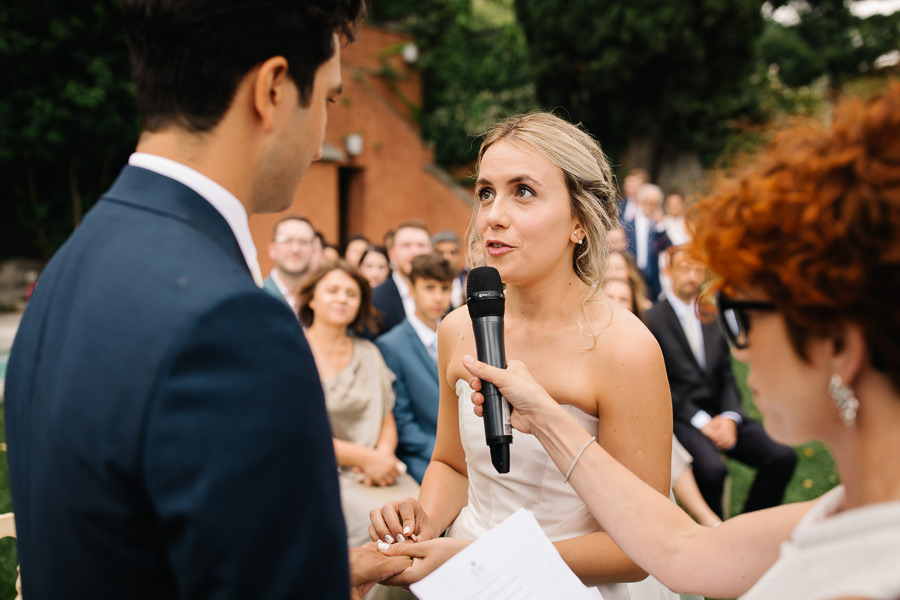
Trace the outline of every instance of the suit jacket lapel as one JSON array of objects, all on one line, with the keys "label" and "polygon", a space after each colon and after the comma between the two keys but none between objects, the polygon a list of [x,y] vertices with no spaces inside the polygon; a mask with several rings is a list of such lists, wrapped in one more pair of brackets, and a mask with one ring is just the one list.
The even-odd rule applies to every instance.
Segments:
[{"label": "suit jacket lapel", "polygon": [[[661,301],[665,304],[667,319],[674,331],[675,336],[679,341],[685,354],[693,363],[699,371],[703,371],[688,341],[680,320],[676,312],[667,299]],[[707,365],[709,364],[709,353],[706,349],[707,337],[705,330],[703,334],[704,346],[706,351]]]},{"label": "suit jacket lapel", "polygon": [[249,273],[250,272],[235,236],[224,217],[205,199],[187,186],[167,177],[139,167],[126,166],[112,186],[100,201],[110,201],[131,205],[140,209],[165,214],[190,224],[212,240]]},{"label": "suit jacket lapel", "polygon": [[717,343],[718,339],[717,336],[721,335],[718,330],[718,326],[714,323],[702,323],[703,339],[707,370],[718,358],[719,350],[721,346]]},{"label": "suit jacket lapel", "polygon": [[436,369],[427,369],[430,375],[437,379],[436,366],[436,359],[433,358],[419,337],[412,325],[407,319],[404,323],[404,332],[407,338],[410,346],[416,354],[423,365],[433,365]]}]

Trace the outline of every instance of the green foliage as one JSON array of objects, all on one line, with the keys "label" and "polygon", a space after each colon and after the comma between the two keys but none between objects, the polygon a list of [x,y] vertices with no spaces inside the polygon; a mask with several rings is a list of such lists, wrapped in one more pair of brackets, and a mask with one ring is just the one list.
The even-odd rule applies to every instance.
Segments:
[{"label": "green foliage", "polygon": [[116,0],[97,0],[90,2],[70,2],[63,0],[44,0],[38,3],[13,0],[0,6],[0,66],[6,85],[0,100],[0,171],[4,189],[13,201],[4,202],[0,222],[0,256],[15,254],[47,257],[68,234],[84,212],[108,184],[110,169],[122,162],[137,139],[137,114],[129,78],[129,64],[125,45],[116,22],[117,4]]},{"label": "green foliage", "polygon": [[[415,37],[421,51],[420,65],[424,82],[424,94],[420,117],[424,138],[435,145],[436,161],[445,165],[461,165],[471,162],[477,154],[478,143],[474,138],[501,117],[535,108],[534,88],[528,68],[524,37],[516,22],[504,15],[512,16],[508,3],[501,0],[483,0],[475,4],[470,0],[430,0],[418,4],[401,22]],[[398,8],[381,8],[385,12],[402,13],[403,0],[398,0]]]},{"label": "green foliage", "polygon": [[864,19],[854,16],[843,0],[816,0],[811,2],[794,4],[800,20],[794,25],[786,26],[773,21],[768,22],[759,41],[759,55],[766,64],[777,65],[780,77],[787,86],[796,87],[809,85],[823,76],[827,77],[833,87],[838,88],[851,77],[873,70],[878,58],[900,46],[900,12],[889,15],[876,14]]},{"label": "green foliage", "polygon": [[635,135],[693,150],[714,149],[723,136],[722,122],[735,113],[752,111],[753,99],[745,85],[754,63],[754,43],[763,26],[759,0],[707,0],[661,3],[656,0],[633,0],[627,3],[614,0],[571,0],[562,11],[559,4],[545,0],[515,0],[516,12],[525,32],[539,99],[544,106],[565,108],[573,121],[582,121],[614,157],[621,154]]}]

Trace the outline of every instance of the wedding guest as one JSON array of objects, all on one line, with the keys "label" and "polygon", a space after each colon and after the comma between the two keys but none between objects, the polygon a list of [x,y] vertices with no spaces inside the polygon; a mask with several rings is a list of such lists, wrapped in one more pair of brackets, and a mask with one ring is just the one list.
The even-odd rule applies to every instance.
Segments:
[{"label": "wedding guest", "polygon": [[306,218],[295,215],[288,215],[277,222],[273,229],[272,239],[267,246],[268,257],[275,263],[268,277],[264,280],[262,288],[273,296],[282,300],[295,312],[297,294],[304,279],[311,272],[312,254],[315,231],[311,224]]},{"label": "wedding guest", "polygon": [[391,329],[415,311],[415,306],[409,291],[409,275],[412,258],[432,251],[431,237],[427,227],[421,221],[411,220],[399,224],[389,235],[386,247],[392,270],[390,276],[380,285],[373,289],[372,304],[382,317],[374,337]]},{"label": "wedding guest", "polygon": [[383,247],[375,245],[370,245],[362,255],[358,264],[360,270],[373,289],[385,281],[390,275],[390,265],[387,253]]},{"label": "wedding guest", "polygon": [[603,526],[633,559],[673,589],[715,597],[747,600],[840,599],[894,600],[900,596],[900,477],[900,413],[900,317],[893,297],[900,283],[900,83],[893,81],[885,92],[871,100],[845,99],[834,108],[832,125],[798,124],[778,135],[767,150],[737,173],[718,182],[712,194],[692,210],[697,254],[719,278],[713,285],[719,322],[737,357],[750,365],[748,384],[774,438],[794,445],[813,439],[823,440],[833,454],[842,484],[819,499],[740,515],[715,528],[702,528],[626,469],[553,399],[556,390],[543,390],[521,362],[511,362],[508,370],[495,369],[467,357],[471,386],[479,388],[478,377],[496,384],[513,406],[513,427],[535,434]]},{"label": "wedding guest", "polygon": [[358,546],[368,541],[368,512],[387,501],[418,494],[418,485],[406,472],[404,464],[396,457],[397,431],[392,412],[394,401],[391,373],[374,344],[351,333],[360,330],[371,317],[371,292],[367,282],[354,266],[341,260],[325,265],[312,274],[301,290],[299,300],[301,321],[306,327],[306,334],[325,392],[325,402],[333,434],[334,451],[340,468],[341,503],[346,524],[348,546]]},{"label": "wedding guest", "polygon": [[363,255],[369,247],[370,243],[366,237],[358,234],[350,236],[345,247],[343,257],[346,261],[352,265],[359,265]]},{"label": "wedding guest", "polygon": [[797,462],[793,449],[770,438],[760,423],[744,412],[732,368],[732,359],[725,336],[713,323],[703,323],[698,318],[697,299],[707,275],[705,265],[692,259],[686,247],[673,247],[667,252],[670,265],[667,271],[673,290],[646,312],[646,322],[659,343],[665,360],[673,404],[675,436],[694,458],[694,473],[704,499],[720,518],[724,515],[722,501],[727,468],[722,455],[738,460],[754,468],[756,472],[743,511],[759,510],[780,504]]},{"label": "wedding guest", "polygon": [[437,350],[438,326],[450,307],[452,283],[456,274],[448,261],[436,252],[414,257],[410,271],[411,293],[416,305],[415,313],[390,331],[376,339],[376,343],[395,378],[393,384],[396,400],[393,411],[398,431],[397,455],[407,466],[408,472],[420,483],[430,461],[435,441],[438,414],[439,376],[437,365]]}]

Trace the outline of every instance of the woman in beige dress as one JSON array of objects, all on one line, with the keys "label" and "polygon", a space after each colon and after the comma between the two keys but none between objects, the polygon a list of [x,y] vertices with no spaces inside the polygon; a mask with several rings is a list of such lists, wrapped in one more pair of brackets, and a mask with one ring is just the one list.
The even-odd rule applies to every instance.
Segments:
[{"label": "woman in beige dress", "polygon": [[371,291],[366,279],[350,263],[340,260],[325,265],[313,274],[300,290],[299,311],[324,389],[327,408],[333,432],[335,453],[340,470],[341,498],[350,547],[368,542],[369,511],[387,501],[418,494],[418,486],[413,478],[405,473],[405,465],[396,458],[397,433],[392,411],[394,400],[391,374],[376,346],[367,340],[351,335],[350,331],[359,331],[371,317]]}]

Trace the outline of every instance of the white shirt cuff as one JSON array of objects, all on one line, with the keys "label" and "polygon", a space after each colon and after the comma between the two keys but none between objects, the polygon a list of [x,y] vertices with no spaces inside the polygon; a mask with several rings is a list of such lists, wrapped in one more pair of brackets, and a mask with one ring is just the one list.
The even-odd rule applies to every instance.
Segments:
[{"label": "white shirt cuff", "polygon": [[734,411],[722,411],[721,416],[729,419],[734,421],[738,425],[742,424],[743,420],[741,415]]},{"label": "white shirt cuff", "polygon": [[700,410],[692,417],[690,421],[691,425],[697,429],[701,429],[709,423],[713,419],[705,410]]}]

